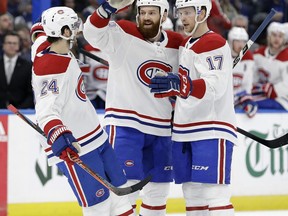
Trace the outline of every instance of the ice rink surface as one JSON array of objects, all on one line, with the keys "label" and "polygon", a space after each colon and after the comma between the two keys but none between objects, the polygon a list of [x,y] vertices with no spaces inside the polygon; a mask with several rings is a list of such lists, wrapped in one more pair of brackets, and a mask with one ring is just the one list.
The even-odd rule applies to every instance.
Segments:
[{"label": "ice rink surface", "polygon": [[[245,211],[241,211],[235,212],[235,216],[288,216],[288,210],[282,211],[278,210],[280,211],[251,211],[247,212]],[[167,214],[167,216],[185,216],[184,212],[183,214]]]}]

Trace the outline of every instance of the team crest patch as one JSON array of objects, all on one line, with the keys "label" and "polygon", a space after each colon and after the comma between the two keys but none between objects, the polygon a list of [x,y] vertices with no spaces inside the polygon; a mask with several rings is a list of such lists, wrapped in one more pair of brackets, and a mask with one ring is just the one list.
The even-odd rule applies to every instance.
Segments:
[{"label": "team crest patch", "polygon": [[132,160],[126,160],[125,163],[126,168],[127,167],[131,167],[134,166],[134,161]]},{"label": "team crest patch", "polygon": [[102,197],[105,193],[104,189],[102,188],[103,189],[99,189],[98,192],[97,190],[95,195],[98,197]]},{"label": "team crest patch", "polygon": [[78,98],[83,101],[85,102],[87,100],[87,96],[86,96],[84,84],[83,77],[81,74],[78,79],[77,88],[75,91]]},{"label": "team crest patch", "polygon": [[237,73],[233,74],[233,84],[234,88],[238,88],[241,87],[243,79],[243,75],[241,74],[235,74]]},{"label": "team crest patch", "polygon": [[172,72],[172,66],[161,61],[152,60],[148,60],[140,65],[137,70],[137,76],[141,83],[142,83],[147,86],[150,84],[150,80],[154,77],[157,72],[166,72],[164,73]]}]

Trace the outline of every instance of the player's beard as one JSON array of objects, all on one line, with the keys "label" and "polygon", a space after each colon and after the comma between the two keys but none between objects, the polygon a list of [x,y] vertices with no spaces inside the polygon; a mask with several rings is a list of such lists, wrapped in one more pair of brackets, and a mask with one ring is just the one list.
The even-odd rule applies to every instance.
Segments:
[{"label": "player's beard", "polygon": [[[159,31],[160,22],[156,23],[154,23],[151,21],[145,21],[140,23],[139,24],[139,30],[145,39],[150,39],[156,37]],[[145,27],[144,23],[149,23],[149,24],[151,23],[152,24],[150,28]]]}]

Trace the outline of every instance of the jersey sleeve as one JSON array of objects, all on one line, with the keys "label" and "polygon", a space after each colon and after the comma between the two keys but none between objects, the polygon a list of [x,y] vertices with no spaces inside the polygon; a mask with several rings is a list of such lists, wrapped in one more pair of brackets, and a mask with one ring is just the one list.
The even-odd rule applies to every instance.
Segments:
[{"label": "jersey sleeve", "polygon": [[205,38],[201,39],[202,41],[198,42],[196,47],[192,48],[194,52],[198,54],[195,57],[194,63],[196,71],[199,71],[199,75],[200,79],[204,80],[205,85],[201,82],[196,83],[200,86],[192,86],[195,88],[199,88],[206,92],[201,93],[204,94],[212,94],[215,99],[222,97],[226,91],[227,87],[230,83],[229,82],[232,77],[232,61],[231,52],[228,44],[223,38],[215,39],[215,35],[211,34],[211,35]]},{"label": "jersey sleeve", "polygon": [[[115,52],[115,51],[120,44],[123,39],[123,35],[121,35],[120,31],[116,31],[120,28],[119,27],[114,21],[108,22],[111,20],[101,17],[96,11],[90,16],[89,16],[84,24],[83,34],[85,39],[90,43],[93,47],[106,52],[111,53]],[[119,40],[120,37],[122,40]]]}]

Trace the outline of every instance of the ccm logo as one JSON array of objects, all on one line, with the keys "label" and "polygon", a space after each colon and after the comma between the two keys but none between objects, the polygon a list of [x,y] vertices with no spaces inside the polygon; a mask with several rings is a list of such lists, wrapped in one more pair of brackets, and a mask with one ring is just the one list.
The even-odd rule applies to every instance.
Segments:
[{"label": "ccm logo", "polygon": [[173,166],[165,166],[164,169],[166,171],[173,170]]},{"label": "ccm logo", "polygon": [[192,165],[192,170],[208,170],[209,168],[209,166],[204,166]]}]

